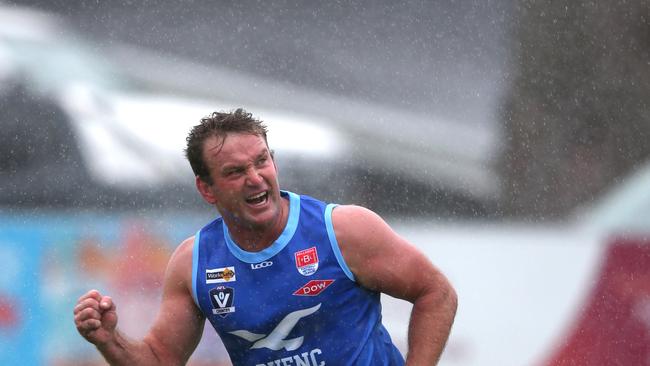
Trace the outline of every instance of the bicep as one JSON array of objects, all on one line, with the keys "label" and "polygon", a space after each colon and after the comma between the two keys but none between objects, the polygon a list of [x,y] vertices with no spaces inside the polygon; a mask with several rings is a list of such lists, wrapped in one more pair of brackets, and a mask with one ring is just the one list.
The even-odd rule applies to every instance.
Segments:
[{"label": "bicep", "polygon": [[347,265],[354,274],[359,284],[374,291],[382,292],[391,296],[414,302],[420,295],[433,290],[445,281],[444,277],[433,265],[430,260],[415,247],[396,233],[375,213],[364,208],[352,206],[341,206],[333,217],[338,242]]},{"label": "bicep", "polygon": [[160,309],[151,331],[145,339],[160,358],[168,360],[172,363],[185,363],[199,343],[205,321],[194,301],[191,292],[191,249],[188,253],[179,248],[171,258],[165,274],[162,299]]}]

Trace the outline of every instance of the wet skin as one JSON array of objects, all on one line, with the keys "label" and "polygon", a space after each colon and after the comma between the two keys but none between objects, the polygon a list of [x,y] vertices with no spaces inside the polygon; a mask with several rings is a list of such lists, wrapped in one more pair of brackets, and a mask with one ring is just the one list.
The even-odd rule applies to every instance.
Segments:
[{"label": "wet skin", "polygon": [[263,137],[250,134],[231,133],[224,138],[214,136],[206,140],[203,149],[204,159],[209,169],[212,185],[197,178],[197,188],[207,202],[215,205],[223,217],[235,241],[245,250],[258,251],[268,247],[281,233],[287,221],[289,202],[285,199],[281,199],[276,167],[268,147]]}]

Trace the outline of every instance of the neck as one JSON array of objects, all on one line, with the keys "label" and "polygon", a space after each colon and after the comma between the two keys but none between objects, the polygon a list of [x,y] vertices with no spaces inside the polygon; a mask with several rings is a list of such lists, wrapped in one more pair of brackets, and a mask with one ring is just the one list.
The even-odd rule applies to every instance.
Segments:
[{"label": "neck", "polygon": [[266,226],[260,227],[256,227],[252,225],[232,222],[224,217],[224,221],[228,227],[232,240],[241,248],[246,251],[253,252],[259,252],[271,246],[276,241],[283,231],[288,220],[289,204],[287,199],[281,198],[280,211],[275,221]]}]

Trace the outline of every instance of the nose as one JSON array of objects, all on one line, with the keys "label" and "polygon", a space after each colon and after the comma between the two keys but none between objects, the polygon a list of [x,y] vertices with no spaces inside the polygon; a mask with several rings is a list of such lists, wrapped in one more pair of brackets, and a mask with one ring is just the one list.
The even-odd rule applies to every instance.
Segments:
[{"label": "nose", "polygon": [[254,168],[250,168],[247,174],[247,182],[251,185],[258,185],[262,183],[263,179],[258,170]]}]

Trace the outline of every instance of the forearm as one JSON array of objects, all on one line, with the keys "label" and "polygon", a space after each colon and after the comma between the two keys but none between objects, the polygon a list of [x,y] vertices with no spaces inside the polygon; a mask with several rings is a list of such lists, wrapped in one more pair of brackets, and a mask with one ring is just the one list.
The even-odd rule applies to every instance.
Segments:
[{"label": "forearm", "polygon": [[168,360],[164,360],[161,355],[156,353],[150,342],[146,338],[141,341],[132,340],[127,337],[116,329],[113,337],[110,341],[100,344],[96,344],[96,347],[108,363],[113,366],[132,365],[169,365],[176,364]]},{"label": "forearm", "polygon": [[448,338],[456,314],[457,302],[456,294],[452,288],[448,287],[443,291],[439,290],[428,294],[419,298],[414,304],[411,315],[408,332],[408,342],[409,344],[406,365],[413,366],[436,365],[443,351]]}]

